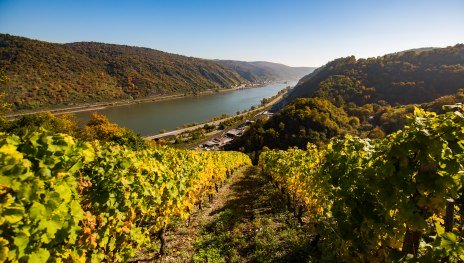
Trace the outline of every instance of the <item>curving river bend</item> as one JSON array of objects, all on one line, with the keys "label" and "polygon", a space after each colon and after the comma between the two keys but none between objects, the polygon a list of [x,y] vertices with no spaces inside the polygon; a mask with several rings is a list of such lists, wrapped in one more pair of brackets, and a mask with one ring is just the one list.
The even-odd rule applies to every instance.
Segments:
[{"label": "curving river bend", "polygon": [[[284,84],[280,83],[273,83],[262,87],[252,88],[219,93],[194,97],[190,97],[154,102],[149,102],[101,109],[95,111],[107,116],[111,122],[115,122],[122,127],[127,127],[142,135],[155,134],[162,130],[173,130],[188,123],[201,122],[207,121],[213,117],[224,114],[235,115],[237,111],[247,110],[252,106],[258,106],[263,98],[268,98],[274,96],[281,90],[290,85],[293,86],[295,83]],[[88,112],[74,113],[79,121],[88,121],[93,110]]]}]

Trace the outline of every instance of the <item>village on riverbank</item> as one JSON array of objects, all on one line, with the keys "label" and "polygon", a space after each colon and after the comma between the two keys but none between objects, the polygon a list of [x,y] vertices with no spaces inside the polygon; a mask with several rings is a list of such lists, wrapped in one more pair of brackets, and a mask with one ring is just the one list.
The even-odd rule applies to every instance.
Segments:
[{"label": "village on riverbank", "polygon": [[222,150],[225,146],[229,144],[235,139],[242,136],[251,124],[255,122],[254,118],[255,119],[261,119],[263,120],[272,117],[274,113],[270,112],[266,110],[259,113],[255,115],[253,119],[247,119],[245,122],[241,123],[235,127],[233,127],[226,131],[222,132],[219,136],[215,136],[215,137],[201,144],[193,149],[216,150]]}]

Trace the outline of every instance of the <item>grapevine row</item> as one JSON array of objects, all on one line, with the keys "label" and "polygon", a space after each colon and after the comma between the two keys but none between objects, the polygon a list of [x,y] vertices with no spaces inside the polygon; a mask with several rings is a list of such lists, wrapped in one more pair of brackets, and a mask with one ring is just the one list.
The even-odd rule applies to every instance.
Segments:
[{"label": "grapevine row", "polygon": [[309,143],[307,150],[291,149],[287,151],[266,151],[260,155],[260,165],[264,174],[270,177],[279,188],[300,221],[314,224],[316,236],[327,260],[358,261],[396,261],[410,259],[434,262],[441,260],[457,262],[464,260],[464,213],[463,197],[464,187],[464,106],[458,104],[445,114],[439,115],[416,109],[415,115],[404,129],[383,139],[374,141],[347,136],[343,139],[333,139],[325,149],[319,150]]},{"label": "grapevine row", "polygon": [[155,239],[161,238],[163,244],[164,230],[173,217],[186,219],[193,210],[193,206],[206,196],[212,194],[231,172],[241,166],[251,164],[247,155],[235,152],[215,152],[180,150],[164,147],[159,147],[147,150],[135,151],[123,146],[109,143],[91,142],[80,142],[65,134],[54,134],[44,131],[20,138],[16,136],[0,135],[0,261],[60,262],[65,261],[90,262],[113,261],[125,261],[135,256],[137,251],[152,251]]}]

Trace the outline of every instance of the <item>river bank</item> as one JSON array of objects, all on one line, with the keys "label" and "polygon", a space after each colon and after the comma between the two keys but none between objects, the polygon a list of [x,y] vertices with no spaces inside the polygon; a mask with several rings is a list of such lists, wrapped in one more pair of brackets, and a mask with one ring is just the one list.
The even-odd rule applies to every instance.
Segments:
[{"label": "river bank", "polygon": [[[143,136],[158,134],[161,131],[170,131],[184,128],[186,124],[196,125],[211,120],[215,117],[224,115],[234,116],[253,107],[259,107],[263,98],[270,98],[289,85],[285,84],[270,84],[260,87],[243,89],[226,92],[220,92],[202,96],[186,97],[170,100],[124,105],[117,107],[108,107],[95,111],[101,114],[107,116],[110,121],[117,124],[121,127],[126,127]],[[77,121],[82,124],[87,123],[91,118],[93,111],[85,111],[76,113],[75,114]]]},{"label": "river bank", "polygon": [[274,98],[266,104],[239,114],[234,116],[230,116],[217,120],[210,121],[206,122],[193,126],[174,130],[152,135],[142,136],[146,140],[151,140],[158,139],[171,136],[175,136],[188,131],[192,131],[203,128],[205,126],[216,126],[223,122],[224,122],[233,118],[244,116],[249,114],[258,113],[274,105],[280,101],[284,97],[287,92],[283,92],[282,94],[276,94],[276,97]]},{"label": "river bank", "polygon": [[146,98],[134,99],[118,100],[105,102],[91,103],[83,103],[75,106],[67,107],[59,108],[61,107],[55,107],[47,109],[43,109],[30,111],[18,112],[10,114],[4,116],[9,119],[13,119],[22,116],[49,112],[56,115],[85,112],[88,111],[95,111],[105,109],[110,107],[114,107],[125,106],[135,104],[155,102],[201,96],[214,94],[219,93],[235,91],[243,89],[249,89],[261,87],[274,83],[280,83],[278,82],[262,82],[260,83],[254,83],[242,84],[232,88],[224,89],[213,90],[211,89],[200,92],[196,94],[174,94],[163,96],[151,96]]}]

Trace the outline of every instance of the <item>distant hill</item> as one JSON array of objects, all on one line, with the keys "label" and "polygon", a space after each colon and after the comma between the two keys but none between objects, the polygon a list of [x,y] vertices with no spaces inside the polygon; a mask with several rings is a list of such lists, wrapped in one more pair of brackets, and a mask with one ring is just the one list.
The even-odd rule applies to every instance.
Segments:
[{"label": "distant hill", "polygon": [[[215,90],[227,88],[241,84],[277,80],[291,80],[300,75],[311,71],[302,72],[302,68],[293,68],[273,63],[253,64],[247,68],[238,70],[216,61],[183,56],[146,48],[90,42],[83,42],[64,44],[57,44],[4,34],[0,34],[0,70],[8,77],[9,81],[0,85],[0,92],[5,92],[7,101],[12,102],[15,110],[39,108],[58,105],[70,105],[82,103],[178,94],[192,94],[211,89]],[[255,74],[260,71],[267,74]],[[279,68],[273,71],[269,68]],[[248,63],[242,62],[243,66]]]},{"label": "distant hill", "polygon": [[217,63],[230,69],[232,69],[239,73],[243,77],[249,79],[253,79],[288,80],[293,80],[295,81],[312,72],[316,67],[291,67],[281,64],[262,61],[252,62],[248,62],[229,60],[216,60]]},{"label": "distant hill", "polygon": [[396,53],[374,58],[356,60],[354,56],[337,59],[316,70],[312,73],[302,78],[291,93],[287,102],[299,97],[322,97],[331,99],[337,104],[345,102],[350,102],[360,105],[385,101],[390,104],[405,104],[429,102],[439,97],[456,93],[459,89],[464,88],[464,44],[459,44],[454,46],[445,48],[427,48]]}]

